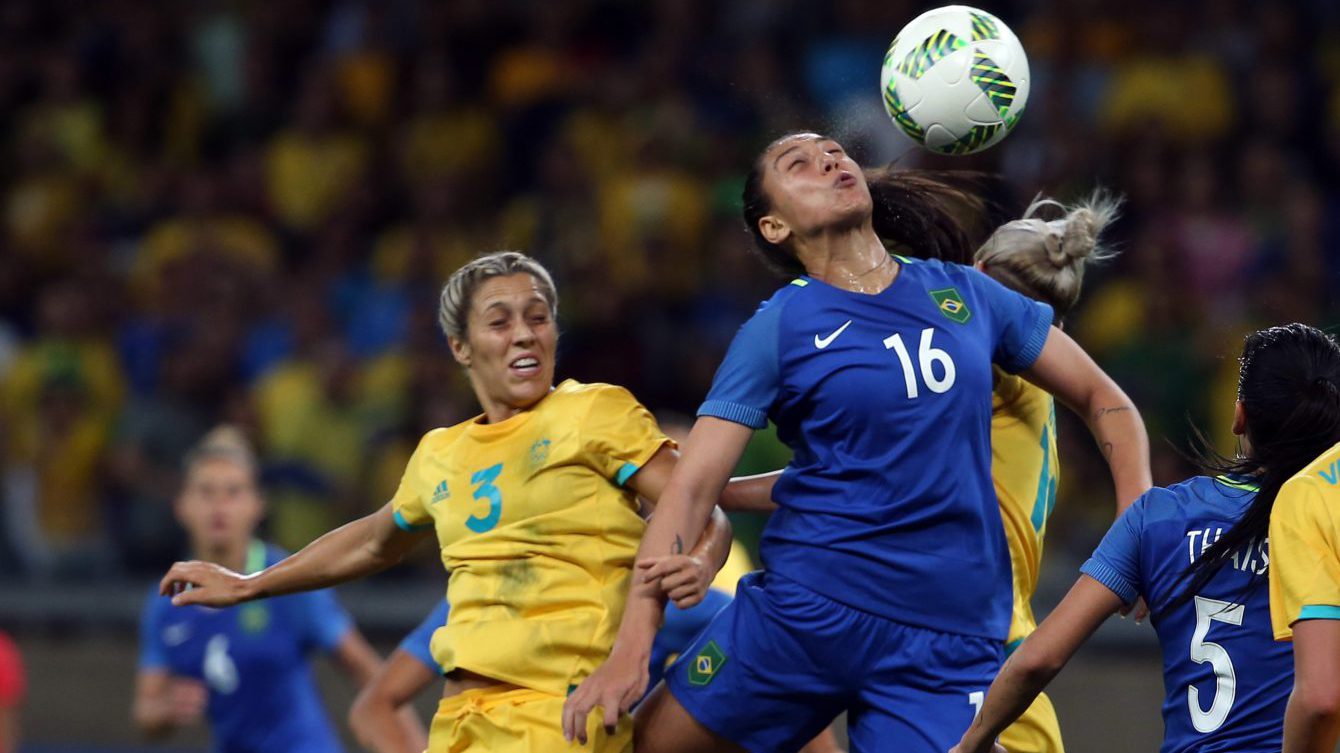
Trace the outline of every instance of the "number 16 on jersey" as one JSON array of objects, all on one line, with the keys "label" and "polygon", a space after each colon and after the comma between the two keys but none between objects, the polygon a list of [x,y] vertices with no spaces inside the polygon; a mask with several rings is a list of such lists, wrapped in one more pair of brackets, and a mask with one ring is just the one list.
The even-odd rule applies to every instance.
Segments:
[{"label": "number 16 on jersey", "polygon": [[[955,363],[945,350],[933,347],[932,342],[934,328],[928,327],[921,332],[917,355],[917,360],[922,381],[931,392],[939,394],[947,392],[954,384],[956,377]],[[908,399],[919,398],[920,392],[912,359],[900,333],[896,333],[882,341],[885,347],[894,351],[902,365]],[[943,372],[940,377],[936,377],[934,368],[937,363]]]}]

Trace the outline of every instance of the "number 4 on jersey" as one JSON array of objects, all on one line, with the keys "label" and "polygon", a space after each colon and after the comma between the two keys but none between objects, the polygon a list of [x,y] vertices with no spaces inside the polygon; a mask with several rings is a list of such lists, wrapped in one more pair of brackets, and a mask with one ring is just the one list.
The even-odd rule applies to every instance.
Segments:
[{"label": "number 4 on jersey", "polygon": [[[920,374],[928,389],[937,394],[946,393],[953,385],[956,378],[956,368],[953,360],[946,351],[932,346],[934,328],[929,327],[922,330],[917,354]],[[886,349],[893,349],[902,365],[908,399],[916,399],[920,394],[911,356],[900,334],[895,333],[883,341]],[[944,374],[937,379],[933,368],[938,362]]]}]

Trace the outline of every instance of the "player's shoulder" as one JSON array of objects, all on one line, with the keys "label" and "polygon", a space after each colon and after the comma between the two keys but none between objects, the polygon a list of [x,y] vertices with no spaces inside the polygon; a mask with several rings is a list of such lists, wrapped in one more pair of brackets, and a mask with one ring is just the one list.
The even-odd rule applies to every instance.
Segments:
[{"label": "player's shoulder", "polygon": [[154,584],[145,588],[145,600],[143,604],[143,616],[148,620],[158,620],[167,610],[172,608],[171,597],[160,594],[158,583]]},{"label": "player's shoulder", "polygon": [[967,284],[975,282],[981,279],[991,279],[971,266],[934,258],[924,259],[893,255],[901,267],[900,274],[909,274],[910,276],[924,278],[928,281],[946,280],[961,284]]},{"label": "player's shoulder", "polygon": [[785,309],[799,301],[811,299],[820,288],[820,284],[815,280],[807,276],[800,276],[790,281],[776,290],[767,298],[762,301],[750,318],[750,322],[761,319],[774,319],[780,317]]},{"label": "player's shoulder", "polygon": [[1316,508],[1329,508],[1330,500],[1340,500],[1340,443],[1320,455],[1283,484],[1274,503],[1272,515],[1307,514],[1315,515],[1322,511]]},{"label": "player's shoulder", "polygon": [[1209,516],[1223,516],[1235,520],[1254,497],[1257,487],[1252,480],[1244,477],[1198,475],[1165,487],[1153,487],[1140,497],[1136,504],[1140,505],[1146,523],[1170,520],[1183,521],[1193,518]]},{"label": "player's shoulder", "polygon": [[1340,443],[1337,443],[1315,459],[1286,482],[1286,487],[1292,484],[1318,486],[1324,491],[1340,492]]},{"label": "player's shoulder", "polygon": [[617,385],[599,382],[586,383],[571,379],[566,379],[558,385],[545,400],[549,408],[562,408],[578,406],[590,407],[602,403],[610,402],[625,403],[637,403],[636,397],[627,388]]},{"label": "player's shoulder", "polygon": [[464,435],[467,427],[477,419],[477,417],[448,427],[441,427],[432,429],[424,433],[420,438],[418,446],[419,453],[444,451]]}]

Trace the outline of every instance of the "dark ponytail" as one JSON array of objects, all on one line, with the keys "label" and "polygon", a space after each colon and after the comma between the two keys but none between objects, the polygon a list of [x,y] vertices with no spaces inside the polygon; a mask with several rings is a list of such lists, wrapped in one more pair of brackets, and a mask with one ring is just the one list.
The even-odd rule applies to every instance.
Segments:
[{"label": "dark ponytail", "polygon": [[1283,484],[1340,440],[1340,348],[1332,337],[1315,328],[1297,323],[1257,331],[1246,338],[1240,364],[1238,399],[1243,405],[1249,449],[1248,457],[1227,458],[1211,449],[1203,434],[1198,433],[1200,463],[1210,472],[1254,477],[1260,489],[1242,517],[1182,573],[1189,584],[1165,609],[1171,609],[1191,600],[1240,549],[1252,542],[1267,538],[1272,507]]},{"label": "dark ponytail", "polygon": [[[873,230],[891,251],[920,258],[935,258],[971,265],[974,252],[989,236],[1004,215],[995,197],[1004,195],[1003,185],[997,178],[983,173],[902,169],[887,166],[864,171],[873,204]],[[805,132],[784,135],[769,145],[755,161],[746,177],[742,194],[743,219],[765,264],[780,275],[792,277],[806,273],[803,265],[787,248],[766,241],[759,227],[759,220],[772,210],[771,202],[763,189],[764,155],[777,143]]]}]

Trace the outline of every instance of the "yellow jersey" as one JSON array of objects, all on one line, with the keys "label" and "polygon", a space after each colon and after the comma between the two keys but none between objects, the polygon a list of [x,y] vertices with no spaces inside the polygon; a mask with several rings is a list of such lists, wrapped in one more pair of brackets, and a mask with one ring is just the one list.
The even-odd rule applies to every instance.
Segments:
[{"label": "yellow jersey", "polygon": [[1271,513],[1269,527],[1269,584],[1272,625],[1275,639],[1287,641],[1293,638],[1292,624],[1303,619],[1340,619],[1340,443],[1328,450],[1284,484],[1278,494]]},{"label": "yellow jersey", "polygon": [[645,528],[634,493],[624,483],[663,446],[673,446],[649,412],[624,388],[567,380],[530,409],[497,424],[483,423],[482,417],[426,433],[413,453],[392,503],[397,524],[408,531],[434,527],[449,576],[447,598],[451,608],[447,624],[434,633],[431,652],[445,672],[459,668],[522,687],[563,696],[607,658],[622,617],[636,552]]},{"label": "yellow jersey", "polygon": [[991,428],[992,476],[1007,539],[1013,574],[1014,593],[1013,614],[1007,638],[1007,650],[1012,650],[1037,627],[1030,603],[1038,580],[1047,520],[1055,504],[1059,474],[1054,399],[1050,394],[1017,376],[996,369]]}]

